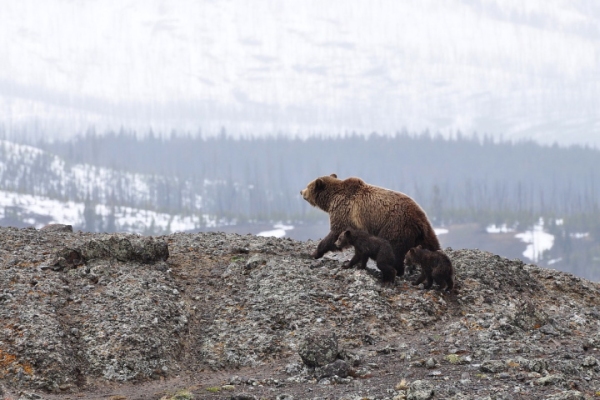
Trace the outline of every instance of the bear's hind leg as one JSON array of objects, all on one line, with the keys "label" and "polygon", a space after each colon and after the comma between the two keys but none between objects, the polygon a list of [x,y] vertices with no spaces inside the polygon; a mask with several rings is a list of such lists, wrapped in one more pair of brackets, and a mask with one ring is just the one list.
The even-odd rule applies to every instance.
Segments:
[{"label": "bear's hind leg", "polygon": [[432,287],[433,281],[433,277],[431,276],[427,276],[426,281],[424,285],[424,289],[430,289]]},{"label": "bear's hind leg", "polygon": [[433,270],[431,275],[432,275],[431,279],[433,284],[434,281],[440,288],[440,290],[443,290],[446,286],[446,275],[443,271],[439,266],[436,266]]},{"label": "bear's hind leg", "polygon": [[454,285],[452,273],[451,269],[447,269],[445,265],[440,263],[433,270],[432,275],[435,282],[439,285],[441,290],[451,291]]},{"label": "bear's hind leg", "polygon": [[452,276],[451,276],[446,279],[447,286],[446,289],[447,292],[452,292],[454,288],[454,280]]}]

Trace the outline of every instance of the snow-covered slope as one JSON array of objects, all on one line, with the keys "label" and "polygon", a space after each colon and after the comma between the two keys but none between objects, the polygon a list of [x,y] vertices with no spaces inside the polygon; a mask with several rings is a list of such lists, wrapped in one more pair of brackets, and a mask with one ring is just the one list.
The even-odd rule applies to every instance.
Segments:
[{"label": "snow-covered slope", "polygon": [[163,195],[159,189],[166,181],[177,182],[177,178],[133,174],[84,164],[68,165],[63,159],[34,147],[0,140],[0,224],[6,225],[41,227],[49,223],[65,223],[81,229],[103,231],[122,231],[142,233],[167,233],[216,226],[216,218],[202,212],[201,196],[194,193],[188,182],[176,183],[181,190],[179,194],[181,201],[176,203],[188,211],[185,215],[179,214],[180,210],[168,210],[160,206]]},{"label": "snow-covered slope", "polygon": [[545,142],[600,144],[600,7],[596,0],[565,1],[469,0],[354,1],[303,1],[179,0],[175,2],[141,0],[89,2],[24,0],[4,3],[0,15],[0,122],[9,133],[21,127],[61,136],[83,131],[92,123],[97,129],[127,127],[165,131],[180,129],[210,133],[225,127],[231,133],[293,132],[299,134],[380,131],[393,132],[402,128],[489,133],[510,138],[532,138]]},{"label": "snow-covered slope", "polygon": [[67,197],[73,199],[89,199],[106,203],[115,195],[113,188],[118,186],[121,193],[115,201],[120,201],[124,198],[129,198],[134,204],[154,201],[149,183],[151,177],[138,174],[132,174],[94,166],[87,164],[67,165],[63,159],[34,147],[0,140],[0,173],[1,189],[24,191],[31,194],[56,197]]},{"label": "snow-covered slope", "polygon": [[[95,226],[93,230],[137,233],[144,234],[166,234],[176,232],[188,231],[206,227],[217,227],[217,221],[205,215],[183,215],[163,213],[151,210],[121,206],[112,208],[102,204],[93,205],[95,216]],[[72,225],[76,229],[89,230],[86,225],[85,214],[85,206],[84,202],[62,201],[45,197],[0,190],[0,221],[2,226],[31,226],[39,229],[47,224],[56,223]],[[108,221],[113,218],[114,227],[109,228]]]}]

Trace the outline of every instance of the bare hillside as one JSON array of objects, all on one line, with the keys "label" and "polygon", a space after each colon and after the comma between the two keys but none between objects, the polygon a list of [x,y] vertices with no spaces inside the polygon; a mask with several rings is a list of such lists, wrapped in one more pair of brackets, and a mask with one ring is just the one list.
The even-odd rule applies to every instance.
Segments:
[{"label": "bare hillside", "polygon": [[376,270],[345,270],[340,268],[349,253],[334,253],[320,261],[308,258],[317,243],[220,233],[178,234],[156,237],[27,229],[0,228],[0,394],[9,399],[205,399],[533,399],[590,399],[600,393],[600,285],[568,274],[541,268],[474,249],[446,250],[457,270],[458,294],[446,294],[409,285],[414,276],[399,277],[393,289],[381,288]]}]

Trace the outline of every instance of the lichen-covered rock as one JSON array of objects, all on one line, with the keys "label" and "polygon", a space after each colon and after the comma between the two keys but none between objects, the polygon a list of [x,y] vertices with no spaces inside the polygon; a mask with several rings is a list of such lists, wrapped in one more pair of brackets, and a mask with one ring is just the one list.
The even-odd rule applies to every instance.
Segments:
[{"label": "lichen-covered rock", "polygon": [[167,260],[169,256],[168,246],[166,242],[149,237],[133,235],[123,235],[113,234],[106,238],[94,239],[88,242],[84,243],[81,252],[86,261],[90,261],[96,259],[113,258],[119,261],[125,262],[130,261],[135,262],[139,262],[147,264]]},{"label": "lichen-covered rock", "polygon": [[[49,232],[21,230],[13,233],[13,238],[24,244],[28,239],[41,244],[37,254],[30,249],[20,257],[24,267],[15,268],[3,266],[0,270],[1,296],[0,318],[5,324],[0,331],[0,362],[4,364],[0,378],[13,385],[49,391],[72,390],[85,384],[95,377],[117,381],[137,380],[167,375],[177,364],[182,347],[179,339],[187,326],[189,314],[182,303],[176,284],[163,260],[166,248],[165,242],[149,238],[140,238],[131,249],[126,263],[116,258],[101,259],[97,258],[85,259],[82,254],[90,243],[123,243],[120,237],[117,241],[107,234],[100,240],[86,240],[76,235],[56,237],[56,243],[44,243],[43,239]],[[50,253],[57,243],[60,248],[55,254],[57,261],[54,268],[45,268],[43,254]],[[151,259],[158,262],[140,272],[140,265]]]},{"label": "lichen-covered rock", "polygon": [[255,254],[250,257],[246,263],[245,268],[249,270],[265,264],[266,264],[267,260],[267,258],[260,254]]},{"label": "lichen-covered rock", "polygon": [[338,341],[334,333],[315,333],[307,336],[299,347],[298,353],[306,366],[311,367],[322,367],[335,361],[339,354]]},{"label": "lichen-covered rock", "polygon": [[544,386],[547,385],[561,385],[565,380],[563,375],[559,374],[551,374],[553,375],[548,375],[538,379],[535,382],[536,385]]},{"label": "lichen-covered rock", "polygon": [[541,307],[536,306],[535,304],[529,301],[526,301],[519,305],[518,310],[515,314],[512,323],[517,326],[524,330],[529,330],[538,329],[545,325],[548,318],[546,314]]},{"label": "lichen-covered rock", "polygon": [[506,370],[506,367],[505,362],[498,360],[486,360],[481,364],[480,369],[482,372],[497,373],[502,372]]},{"label": "lichen-covered rock", "polygon": [[569,390],[562,393],[555,394],[548,397],[544,400],[586,400],[586,396],[582,393],[576,390]]},{"label": "lichen-covered rock", "polygon": [[52,269],[56,271],[73,268],[83,264],[84,260],[81,253],[78,249],[64,248],[56,252],[55,258],[50,264]]},{"label": "lichen-covered rock", "polygon": [[73,228],[72,225],[62,224],[48,224],[41,228],[42,231],[51,232],[73,232]]},{"label": "lichen-covered rock", "polygon": [[59,268],[52,268],[56,270],[75,267],[86,262],[102,259],[111,259],[123,262],[136,262],[147,264],[168,260],[169,254],[168,246],[165,241],[152,238],[135,235],[112,234],[110,235],[103,235],[85,242],[75,248],[64,247],[55,252],[55,259],[49,264]]},{"label": "lichen-covered rock", "polygon": [[422,380],[417,380],[412,382],[409,387],[407,393],[407,400],[427,400],[433,398],[434,394],[433,386],[430,382]]},{"label": "lichen-covered rock", "polygon": [[337,376],[341,378],[345,378],[348,376],[350,369],[348,364],[343,360],[338,359],[331,363],[324,366],[321,370],[319,379],[328,377]]},{"label": "lichen-covered rock", "polygon": [[257,400],[257,397],[253,395],[244,393],[240,394],[232,395],[230,398],[230,400]]}]

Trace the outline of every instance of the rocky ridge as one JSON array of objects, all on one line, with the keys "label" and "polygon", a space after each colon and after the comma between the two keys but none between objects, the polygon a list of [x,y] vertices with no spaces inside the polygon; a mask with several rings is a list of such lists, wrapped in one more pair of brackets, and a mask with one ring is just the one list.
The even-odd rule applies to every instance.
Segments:
[{"label": "rocky ridge", "polygon": [[572,275],[510,260],[480,250],[446,250],[456,269],[458,293],[450,294],[410,286],[413,275],[397,279],[395,288],[382,288],[377,269],[357,270],[340,268],[351,253],[333,253],[318,261],[309,258],[317,243],[223,233],[177,234],[155,237],[119,234],[92,234],[60,229],[47,230],[0,228],[0,395],[9,398],[72,398],[173,399],[184,389],[179,398],[270,399],[532,399],[589,399],[600,396],[600,285]]}]

